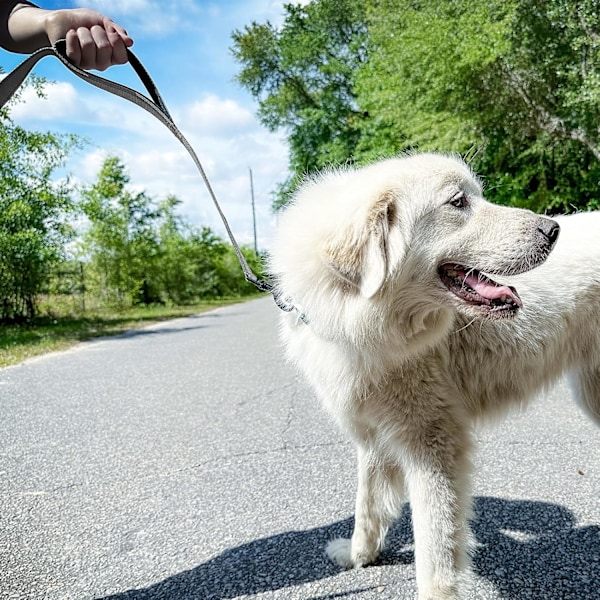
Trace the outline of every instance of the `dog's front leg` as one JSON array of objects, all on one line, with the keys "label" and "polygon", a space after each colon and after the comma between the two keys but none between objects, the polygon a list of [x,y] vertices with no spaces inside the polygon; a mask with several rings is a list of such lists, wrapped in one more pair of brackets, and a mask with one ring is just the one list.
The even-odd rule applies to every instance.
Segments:
[{"label": "dog's front leg", "polygon": [[459,585],[469,569],[468,547],[471,538],[468,520],[470,505],[469,482],[470,463],[469,458],[469,435],[456,423],[447,418],[441,418],[424,429],[411,441],[406,468],[406,474],[411,503],[415,544],[415,557],[419,600],[456,600],[460,598]]},{"label": "dog's front leg", "polygon": [[354,532],[351,539],[340,538],[328,543],[327,552],[331,559],[343,567],[360,567],[373,563],[384,546],[386,534],[390,525],[399,513],[403,499],[404,481],[400,466],[387,461],[370,447],[358,447],[358,487],[356,503]]}]

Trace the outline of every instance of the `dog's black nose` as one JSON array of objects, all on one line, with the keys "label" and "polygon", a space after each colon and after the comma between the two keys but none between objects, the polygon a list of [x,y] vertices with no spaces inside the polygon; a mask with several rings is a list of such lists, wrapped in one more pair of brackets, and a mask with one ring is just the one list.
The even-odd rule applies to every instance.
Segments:
[{"label": "dog's black nose", "polygon": [[558,223],[550,219],[543,219],[538,226],[538,230],[543,234],[551,245],[554,245],[558,237],[560,231],[560,227]]}]

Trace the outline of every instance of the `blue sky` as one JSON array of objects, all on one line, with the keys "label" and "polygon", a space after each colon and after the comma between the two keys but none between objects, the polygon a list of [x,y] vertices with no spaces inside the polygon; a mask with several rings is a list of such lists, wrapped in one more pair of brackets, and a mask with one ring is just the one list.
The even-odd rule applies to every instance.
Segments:
[{"label": "blue sky", "polygon": [[[231,32],[255,21],[281,24],[283,0],[177,0],[167,3],[160,0],[81,0],[53,2],[36,2],[43,8],[89,7],[103,12],[125,27],[134,40],[133,50],[152,76],[176,123],[195,148],[238,240],[243,243],[252,243],[252,217],[250,200],[249,167],[253,171],[259,248],[268,248],[274,222],[270,207],[272,190],[286,177],[287,151],[283,135],[269,133],[255,118],[256,105],[251,96],[233,80],[238,68],[230,54]],[[42,101],[27,91],[22,103],[14,107],[12,114],[17,123],[33,130],[76,133],[86,137],[90,144],[70,158],[68,169],[73,181],[93,182],[103,160],[109,154],[117,154],[128,167],[132,187],[158,199],[172,193],[183,201],[181,212],[192,224],[209,226],[223,236],[224,230],[191,160],[183,148],[165,127],[140,108],[83,83],[52,58],[45,58],[34,71],[52,81],[46,88],[47,98]],[[129,66],[117,66],[106,71],[102,75],[140,89]],[[7,72],[24,57],[1,51],[0,64]]]}]

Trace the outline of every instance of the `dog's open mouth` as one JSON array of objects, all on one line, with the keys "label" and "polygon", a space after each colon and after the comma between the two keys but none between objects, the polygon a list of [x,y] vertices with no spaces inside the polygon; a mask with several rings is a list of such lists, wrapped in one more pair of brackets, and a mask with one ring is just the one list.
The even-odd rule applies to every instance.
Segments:
[{"label": "dog's open mouth", "polygon": [[466,303],[476,307],[482,312],[491,317],[512,317],[523,305],[514,287],[499,284],[475,269],[451,263],[447,263],[440,266],[438,270],[440,279],[450,291]]}]

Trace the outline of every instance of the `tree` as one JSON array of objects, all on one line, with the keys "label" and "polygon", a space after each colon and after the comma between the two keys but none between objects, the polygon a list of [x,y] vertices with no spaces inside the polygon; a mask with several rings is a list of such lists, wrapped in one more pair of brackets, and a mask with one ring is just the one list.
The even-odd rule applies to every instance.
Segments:
[{"label": "tree", "polygon": [[[233,263],[231,256],[235,257],[234,249],[207,227],[196,228],[188,224],[177,212],[180,201],[172,195],[158,203],[143,192],[134,194],[128,189],[129,179],[125,166],[116,156],[105,159],[95,184],[82,189],[82,207],[89,220],[89,226],[83,237],[82,251],[87,264],[86,287],[106,303],[127,306],[134,304],[167,303],[178,305],[192,303],[200,299],[221,296],[240,296],[255,290],[246,283],[237,259]],[[258,259],[253,251],[244,250],[250,264],[256,265]]]},{"label": "tree", "polygon": [[545,3],[534,0],[521,0],[515,8],[511,36],[511,54],[502,58],[500,71],[504,81],[511,89],[515,98],[520,100],[522,111],[534,130],[546,132],[549,136],[564,140],[573,140],[582,144],[600,162],[600,14],[596,0],[573,2],[569,0],[555,0]]},{"label": "tree", "polygon": [[143,192],[135,194],[127,189],[129,179],[124,164],[116,157],[107,157],[101,168],[96,183],[82,190],[82,208],[90,223],[83,242],[84,253],[89,256],[92,276],[90,284],[102,293],[106,302],[122,305],[159,301],[160,297],[155,282],[155,258],[158,254],[159,244],[154,225],[158,213],[151,199]]},{"label": "tree", "polygon": [[201,298],[218,296],[219,275],[216,266],[219,258],[227,252],[227,245],[207,227],[197,228],[191,227],[174,211],[180,201],[173,197],[169,197],[160,206],[161,223],[159,228],[160,248],[159,268],[161,287],[165,300],[178,305],[191,303]]},{"label": "tree", "polygon": [[378,0],[352,1],[315,0],[304,7],[285,6],[285,20],[281,28],[253,23],[242,32],[235,32],[233,51],[242,68],[237,80],[259,100],[259,116],[267,127],[286,131],[290,145],[290,177],[280,191],[276,204],[284,203],[294,180],[331,163],[364,163],[409,149],[451,151],[467,156],[486,179],[488,197],[497,201],[544,211],[567,211],[598,206],[598,182],[600,173],[600,14],[596,0],[427,0]]},{"label": "tree", "polygon": [[[160,246],[159,270],[162,290],[166,299],[175,304],[188,304],[203,298],[222,297],[238,297],[255,293],[257,288],[246,282],[236,254],[231,244],[227,243],[207,227],[196,228],[191,226],[175,213],[175,209],[180,202],[175,197],[168,197],[159,207],[161,222],[159,230]],[[252,248],[242,247],[242,252],[252,270],[260,276],[263,271],[262,260]]]},{"label": "tree", "polygon": [[474,166],[487,176],[490,198],[539,210],[570,210],[595,204],[599,171],[598,150],[600,115],[600,51],[597,3],[592,0],[575,3],[565,0],[485,0],[463,0],[423,2],[380,0],[373,2],[369,14],[369,61],[357,76],[358,102],[375,117],[366,125],[358,150],[365,159],[381,151],[393,153],[406,148],[450,150],[473,155]]},{"label": "tree", "polygon": [[56,182],[51,179],[56,169],[64,165],[68,153],[77,142],[75,137],[31,132],[14,125],[8,116],[9,112],[4,111],[0,125],[0,320],[19,320],[32,318],[35,314],[37,296],[43,289],[53,266],[63,257],[66,242],[72,238],[73,231],[69,224],[69,216],[73,210],[68,181]]},{"label": "tree", "polygon": [[407,148],[442,149],[464,152],[474,143],[483,141],[474,127],[472,117],[479,103],[478,98],[469,93],[486,68],[498,55],[506,51],[507,18],[512,2],[503,2],[493,9],[488,2],[461,0],[433,0],[426,2],[379,0],[371,3],[368,13],[369,33],[368,43],[369,59],[357,75],[357,97],[362,107],[374,118],[365,124],[360,149],[362,159],[396,153]]},{"label": "tree", "polygon": [[315,0],[304,6],[284,4],[285,22],[279,30],[268,22],[264,24],[253,23],[242,31],[234,30],[232,52],[242,68],[236,80],[259,101],[258,117],[270,131],[282,130],[286,132],[290,150],[290,169],[292,176],[280,189],[276,204],[281,203],[296,178],[332,163],[343,163],[351,157],[360,138],[360,123],[366,116],[357,105],[354,88],[354,76],[360,64],[366,60],[365,44],[366,30],[364,3],[359,0]]}]

